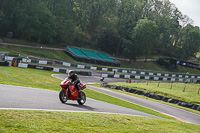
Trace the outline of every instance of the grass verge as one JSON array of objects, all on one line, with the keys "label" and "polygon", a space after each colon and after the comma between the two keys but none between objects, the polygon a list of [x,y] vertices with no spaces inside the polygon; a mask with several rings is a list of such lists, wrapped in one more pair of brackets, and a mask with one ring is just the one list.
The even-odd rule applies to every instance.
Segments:
[{"label": "grass verge", "polygon": [[100,132],[114,133],[119,132],[135,132],[142,133],[146,132],[163,133],[169,132],[176,133],[187,133],[189,132],[196,133],[200,132],[200,126],[192,124],[171,120],[151,118],[142,117],[128,116],[123,115],[101,114],[80,113],[62,112],[51,112],[31,111],[27,111],[5,110],[0,110],[0,132],[67,132],[71,133],[78,132],[82,133],[89,132],[87,133]]},{"label": "grass verge", "polygon": [[3,84],[13,85],[29,87],[46,89],[51,90],[58,91],[60,90],[60,86],[59,85],[61,80],[54,78],[50,75],[54,74],[58,74],[56,73],[42,70],[30,69],[24,68],[6,67],[2,67],[1,65],[0,70],[0,83]]}]

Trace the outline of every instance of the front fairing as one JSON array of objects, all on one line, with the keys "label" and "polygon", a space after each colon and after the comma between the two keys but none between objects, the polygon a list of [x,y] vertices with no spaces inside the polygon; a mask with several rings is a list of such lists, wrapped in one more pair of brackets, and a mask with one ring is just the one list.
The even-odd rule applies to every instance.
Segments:
[{"label": "front fairing", "polygon": [[69,84],[71,80],[67,81],[68,80],[63,80],[60,84],[60,85],[62,88],[65,87],[69,87]]},{"label": "front fairing", "polygon": [[67,81],[62,81],[60,84],[61,87],[66,86],[67,86],[67,82],[66,84]]}]

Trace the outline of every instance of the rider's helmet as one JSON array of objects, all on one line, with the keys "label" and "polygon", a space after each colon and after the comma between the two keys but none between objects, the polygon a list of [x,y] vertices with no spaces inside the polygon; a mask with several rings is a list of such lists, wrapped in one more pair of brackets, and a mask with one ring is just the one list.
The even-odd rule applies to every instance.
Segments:
[{"label": "rider's helmet", "polygon": [[72,70],[70,70],[68,74],[70,75],[68,76],[72,76],[76,73]]}]

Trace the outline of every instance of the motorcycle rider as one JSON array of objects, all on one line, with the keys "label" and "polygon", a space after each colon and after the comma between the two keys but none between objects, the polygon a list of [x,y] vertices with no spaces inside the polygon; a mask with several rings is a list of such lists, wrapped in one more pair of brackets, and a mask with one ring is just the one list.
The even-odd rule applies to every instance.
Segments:
[{"label": "motorcycle rider", "polygon": [[74,74],[76,73],[72,70],[70,70],[68,74],[68,77],[64,80],[69,81],[67,80],[72,80],[72,83],[75,84],[75,88],[77,89],[79,98],[80,98],[80,90],[79,85],[80,81],[77,75],[78,74]]}]

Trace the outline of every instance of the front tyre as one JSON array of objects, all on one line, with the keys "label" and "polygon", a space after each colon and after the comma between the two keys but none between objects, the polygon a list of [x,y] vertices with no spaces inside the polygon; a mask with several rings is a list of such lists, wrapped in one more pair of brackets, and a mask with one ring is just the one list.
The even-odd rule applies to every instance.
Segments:
[{"label": "front tyre", "polygon": [[65,95],[65,91],[63,90],[61,90],[59,94],[59,98],[62,103],[66,103],[68,99],[68,94]]},{"label": "front tyre", "polygon": [[86,101],[86,96],[84,92],[80,91],[80,99],[79,99],[76,101],[80,104],[78,105],[83,105]]}]

